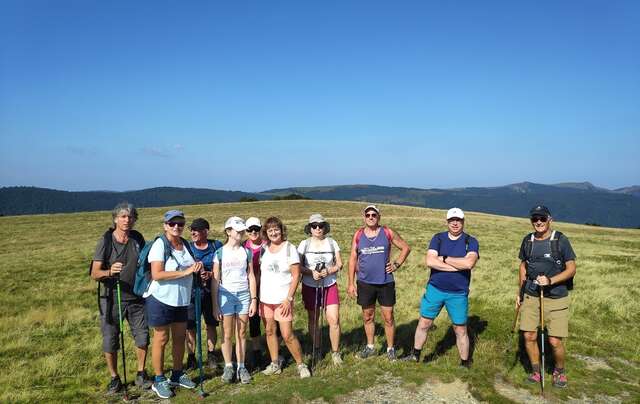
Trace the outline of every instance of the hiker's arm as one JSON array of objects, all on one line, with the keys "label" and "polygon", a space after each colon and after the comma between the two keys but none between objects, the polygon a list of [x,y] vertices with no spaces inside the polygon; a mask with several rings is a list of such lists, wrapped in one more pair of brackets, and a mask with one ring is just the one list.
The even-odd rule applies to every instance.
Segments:
[{"label": "hiker's arm", "polygon": [[460,270],[472,270],[475,266],[477,262],[478,258],[478,254],[474,251],[469,251],[465,257],[447,257],[446,263]]},{"label": "hiker's arm", "polygon": [[399,268],[405,261],[411,250],[410,246],[408,244],[398,233],[391,230],[392,239],[391,240],[394,245],[401,250],[398,258],[394,260],[387,263],[386,268],[387,273],[393,272]]},{"label": "hiker's arm", "polygon": [[219,263],[214,261],[212,271],[213,272],[211,280],[211,289],[212,309],[214,318],[221,320],[221,317],[219,311],[218,302],[218,298],[220,278],[220,267]]},{"label": "hiker's arm", "polygon": [[565,270],[558,274],[551,277],[547,277],[546,275],[541,275],[536,278],[537,283],[542,286],[554,285],[565,281],[569,279],[575,275],[576,271],[576,264],[574,260],[565,262]]},{"label": "hiker's arm", "polygon": [[300,278],[300,265],[297,263],[290,265],[290,270],[292,277],[290,286],[288,291],[287,296],[280,305],[281,311],[283,316],[288,316],[291,311],[292,303],[289,299],[294,297]]},{"label": "hiker's arm", "polygon": [[257,298],[256,294],[257,292],[255,275],[253,270],[253,266],[252,262],[248,262],[248,275],[250,294],[251,298],[250,303],[249,315],[250,317],[254,315],[257,309]]},{"label": "hiker's arm", "polygon": [[426,262],[427,267],[435,269],[440,271],[451,272],[458,272],[459,270],[452,266],[447,263],[443,262],[443,257],[438,256],[438,251],[436,250],[430,249],[427,251]]},{"label": "hiker's arm", "polygon": [[165,263],[162,261],[151,261],[151,273],[152,279],[157,281],[164,280],[171,280],[178,279],[190,276],[195,272],[198,272],[202,266],[202,262],[197,262],[192,265],[184,270],[172,271],[165,271]]},{"label": "hiker's arm", "polygon": [[341,256],[340,251],[336,251],[335,254],[335,265],[332,266],[328,268],[328,274],[333,274],[338,272],[342,269],[343,265],[342,259]]},{"label": "hiker's arm", "polygon": [[357,251],[357,241],[354,233],[350,254],[348,265],[348,281],[347,292],[349,296],[354,297],[356,296],[356,290],[354,281],[355,277],[357,261],[358,260]]},{"label": "hiker's arm", "polygon": [[91,277],[92,279],[97,281],[106,279],[112,277],[112,273],[110,269],[103,269],[103,262],[101,261],[93,261],[91,271]]},{"label": "hiker's arm", "polygon": [[518,272],[519,272],[518,281],[518,290],[516,296],[516,309],[519,307],[522,302],[523,294],[523,290],[526,279],[526,262],[521,260],[520,264]]}]

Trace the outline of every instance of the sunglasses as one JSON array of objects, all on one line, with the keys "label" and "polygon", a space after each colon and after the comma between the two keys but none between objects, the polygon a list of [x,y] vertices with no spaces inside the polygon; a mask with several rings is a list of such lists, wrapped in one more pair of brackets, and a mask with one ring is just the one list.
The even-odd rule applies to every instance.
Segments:
[{"label": "sunglasses", "polygon": [[325,228],[325,224],[323,223],[313,223],[309,226],[313,229],[323,229]]},{"label": "sunglasses", "polygon": [[548,218],[544,216],[535,216],[531,218],[531,222],[534,223],[539,222],[537,221],[543,222],[541,223],[547,222]]},{"label": "sunglasses", "polygon": [[248,228],[247,227],[247,232],[250,233],[254,233],[260,232],[261,228],[261,227],[256,226],[252,226]]},{"label": "sunglasses", "polygon": [[181,228],[185,226],[185,222],[169,222],[165,223],[170,227],[172,227],[172,228],[177,226]]},{"label": "sunglasses", "polygon": [[365,216],[367,218],[374,218],[378,217],[378,214],[376,213],[366,213]]}]

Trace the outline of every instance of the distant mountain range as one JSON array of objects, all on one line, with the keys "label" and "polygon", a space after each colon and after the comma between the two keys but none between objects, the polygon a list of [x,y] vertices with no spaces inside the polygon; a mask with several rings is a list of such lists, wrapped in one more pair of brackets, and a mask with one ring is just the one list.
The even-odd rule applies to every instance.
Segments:
[{"label": "distant mountain range", "polygon": [[510,216],[525,217],[532,206],[542,203],[548,206],[556,220],[616,227],[640,228],[640,186],[633,186],[612,190],[597,187],[588,182],[547,185],[525,182],[498,187],[477,187],[442,189],[428,189],[366,185],[350,185],[273,189],[258,193],[191,188],[164,187],[122,192],[100,191],[72,192],[32,187],[0,187],[0,215],[13,215],[108,210],[120,201],[127,200],[141,207],[149,207],[230,202],[245,200],[263,200],[295,194],[318,200],[342,200],[365,201],[445,209],[454,206],[467,210]]}]

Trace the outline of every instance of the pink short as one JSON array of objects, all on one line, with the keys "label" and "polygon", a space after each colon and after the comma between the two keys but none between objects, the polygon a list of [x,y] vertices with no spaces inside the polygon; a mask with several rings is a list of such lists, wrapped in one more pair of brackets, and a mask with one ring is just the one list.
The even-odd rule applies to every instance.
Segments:
[{"label": "pink short", "polygon": [[322,294],[322,288],[310,287],[304,284],[302,286],[302,293],[305,309],[308,311],[312,311],[316,307],[323,307],[333,305],[339,305],[340,302],[337,282],[332,285],[324,288],[324,300]]},{"label": "pink short", "polygon": [[274,318],[275,321],[285,321],[292,322],[293,318],[294,305],[291,301],[291,308],[290,312],[288,316],[283,316],[281,311],[280,304],[269,304],[261,302],[259,308],[259,313],[260,317],[265,318]]}]

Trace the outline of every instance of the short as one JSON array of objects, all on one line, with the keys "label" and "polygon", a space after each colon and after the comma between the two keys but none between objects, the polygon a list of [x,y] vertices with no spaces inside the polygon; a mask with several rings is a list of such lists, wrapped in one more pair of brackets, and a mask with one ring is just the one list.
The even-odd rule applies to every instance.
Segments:
[{"label": "short", "polygon": [[232,292],[220,287],[218,296],[219,300],[219,305],[222,316],[229,316],[237,314],[244,315],[248,314],[251,301],[250,290],[245,290],[237,292]]},{"label": "short", "polygon": [[339,305],[340,302],[337,282],[332,285],[324,288],[317,288],[308,286],[304,284],[302,286],[302,295],[305,309],[310,312],[319,307],[324,307],[332,305]]},{"label": "short", "polygon": [[392,282],[384,284],[371,284],[357,280],[357,304],[363,307],[369,307],[375,305],[376,300],[382,306],[388,306],[386,307],[394,306],[396,302],[395,282]]},{"label": "short", "polygon": [[150,327],[163,327],[175,323],[186,322],[188,318],[188,306],[171,306],[161,302],[151,295],[145,299],[145,309],[147,322]]},{"label": "short", "polygon": [[468,294],[465,292],[452,292],[444,291],[430,284],[427,284],[426,291],[421,300],[420,311],[421,316],[432,320],[436,318],[440,312],[443,306],[446,307],[447,312],[453,324],[461,326],[467,324],[468,312]]},{"label": "short", "polygon": [[[100,298],[100,308],[101,314],[100,318],[102,335],[103,339],[102,344],[103,352],[113,353],[118,351],[120,347],[119,340],[119,319],[117,299]],[[142,348],[148,346],[149,342],[149,330],[145,316],[145,306],[143,301],[122,301],[121,303],[123,314],[123,319],[127,320],[136,346]]]},{"label": "short", "polygon": [[285,321],[292,322],[293,320],[294,303],[291,301],[291,308],[290,312],[288,316],[283,316],[281,311],[280,304],[269,304],[261,302],[259,308],[260,316],[263,318],[268,319],[272,318],[278,322]]},{"label": "short", "polygon": [[[249,334],[250,338],[253,338],[261,336],[261,321],[260,316],[258,311],[252,316],[249,317]],[[259,306],[259,301],[258,304]]]},{"label": "short", "polygon": [[[211,294],[203,292],[201,296],[201,312],[207,326],[217,327],[219,324],[218,320],[213,317],[213,310],[211,298]],[[196,319],[195,312],[195,296],[192,296],[192,303],[188,307],[188,311],[187,328],[190,330],[195,330],[196,326],[195,319]]]},{"label": "short", "polygon": [[[568,295],[557,299],[548,298],[544,298],[544,318],[548,333],[552,337],[564,338],[568,337],[568,324],[570,299]],[[540,304],[539,297],[525,294],[524,298],[520,311],[521,318],[520,321],[520,330],[525,331],[536,331],[540,324]]]}]

